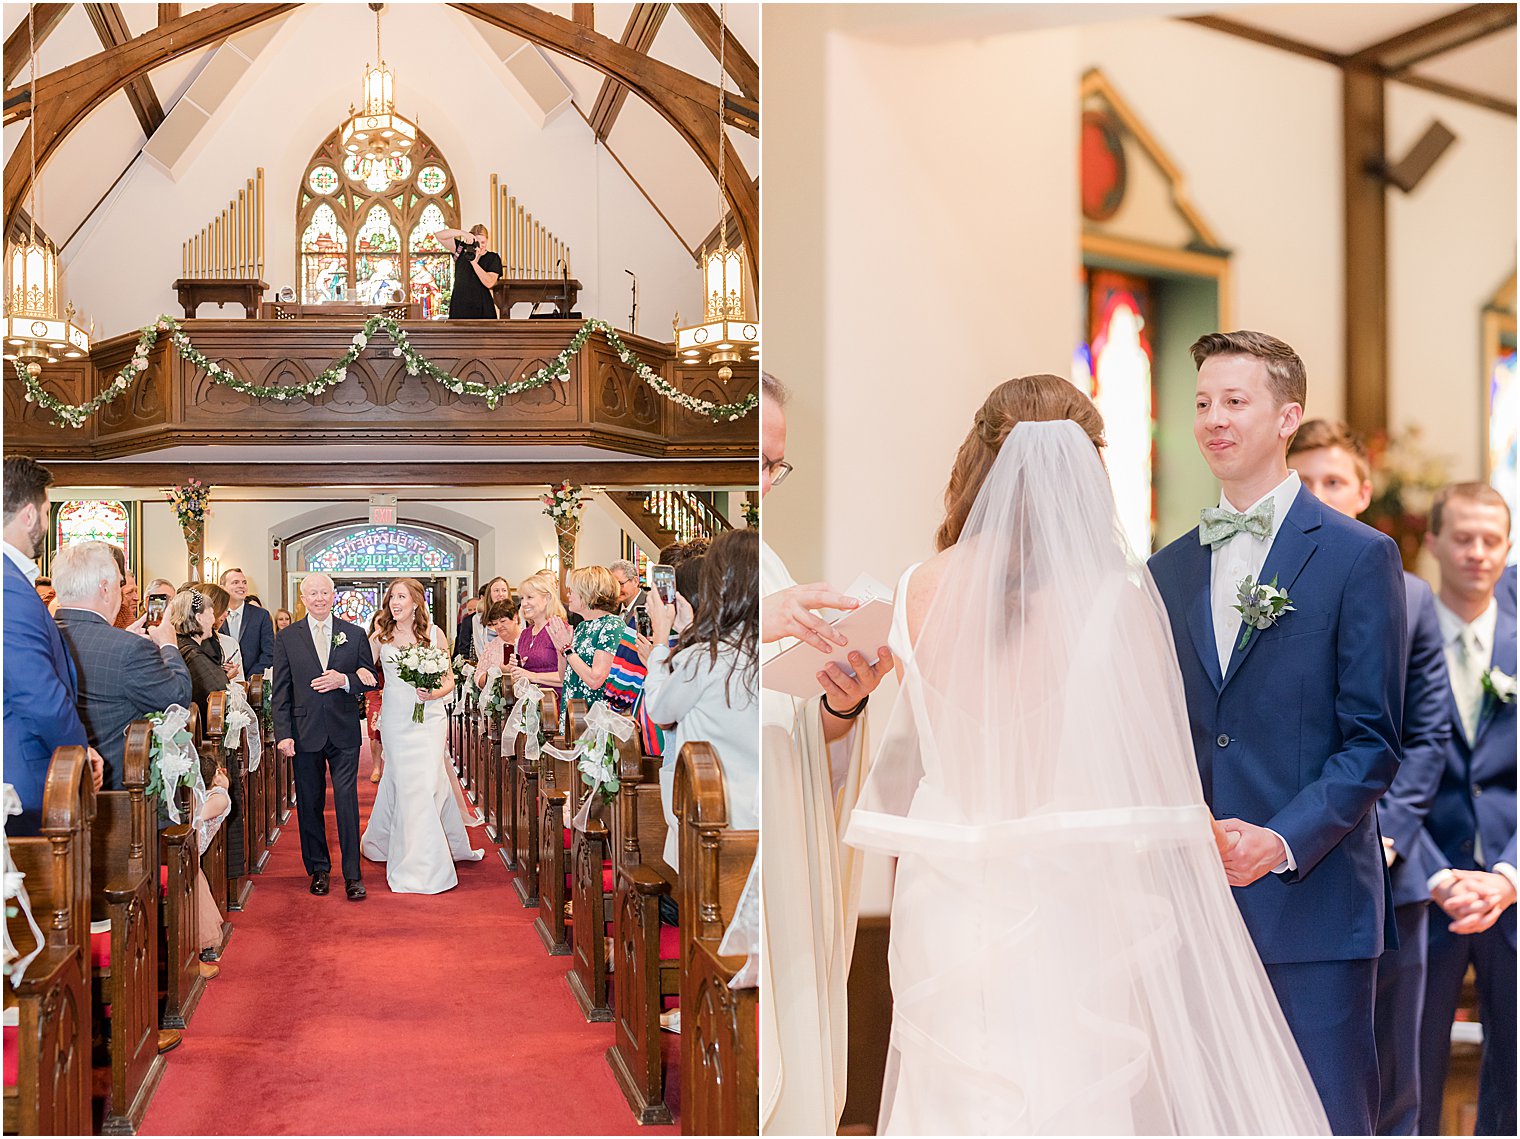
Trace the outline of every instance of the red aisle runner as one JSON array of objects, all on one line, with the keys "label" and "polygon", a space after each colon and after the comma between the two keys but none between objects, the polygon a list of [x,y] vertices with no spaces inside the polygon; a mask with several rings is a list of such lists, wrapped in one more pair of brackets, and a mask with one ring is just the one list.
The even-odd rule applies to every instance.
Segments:
[{"label": "red aisle runner", "polygon": [[[208,1134],[674,1134],[679,1127],[638,1128],[604,1061],[613,1026],[585,1023],[565,982],[571,958],[547,956],[484,829],[471,830],[473,844],[486,850],[484,861],[458,864],[459,886],[440,896],[393,895],[386,887],[383,864],[363,863],[368,900],[351,904],[344,896],[330,795],[326,822],[334,869],[330,896],[312,897],[301,862],[295,814],[284,827],[243,914],[231,915],[235,931],[179,1048],[172,1053],[141,1133],[155,1135]],[[367,750],[360,763],[361,832],[374,798]]]}]

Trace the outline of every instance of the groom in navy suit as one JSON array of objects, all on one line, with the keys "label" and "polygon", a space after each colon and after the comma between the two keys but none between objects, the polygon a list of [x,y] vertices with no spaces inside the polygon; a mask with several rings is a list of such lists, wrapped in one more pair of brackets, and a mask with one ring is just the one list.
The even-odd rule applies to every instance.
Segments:
[{"label": "groom in navy suit", "polygon": [[[1379,1082],[1373,1015],[1377,957],[1396,942],[1388,871],[1374,808],[1399,769],[1406,601],[1398,551],[1391,539],[1320,504],[1287,467],[1286,450],[1300,424],[1307,387],[1303,363],[1288,344],[1259,332],[1209,333],[1191,347],[1198,368],[1194,436],[1222,490],[1219,507],[1204,510],[1201,526],[1154,555],[1149,566],[1169,614],[1187,698],[1191,731],[1206,801],[1230,835],[1223,865],[1241,911],[1336,1134],[1371,1135],[1378,1116]],[[1287,595],[1285,611],[1263,586]]]},{"label": "groom in navy suit", "polygon": [[346,896],[350,901],[361,901],[367,894],[361,879],[357,787],[358,762],[361,740],[357,695],[374,687],[374,662],[368,638],[359,626],[332,616],[334,585],[325,574],[310,574],[302,580],[299,592],[308,617],[283,629],[274,640],[274,728],[279,753],[293,758],[302,860],[311,879],[310,893],[328,895],[331,864],[325,821],[327,777],[331,774]]}]

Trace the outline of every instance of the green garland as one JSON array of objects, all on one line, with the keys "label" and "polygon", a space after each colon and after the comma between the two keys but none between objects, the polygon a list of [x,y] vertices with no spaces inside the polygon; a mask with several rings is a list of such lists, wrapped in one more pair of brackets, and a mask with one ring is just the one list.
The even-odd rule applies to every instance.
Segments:
[{"label": "green garland", "polygon": [[517,381],[492,385],[461,379],[432,363],[411,346],[408,334],[391,316],[370,316],[344,355],[310,381],[293,385],[260,385],[247,382],[202,354],[173,317],[163,315],[142,329],[130,361],[104,390],[84,404],[69,405],[49,394],[19,360],[15,363],[16,374],[26,387],[26,402],[36,403],[53,415],[55,425],[79,428],[105,404],[121,397],[147,367],[149,354],[161,333],[166,333],[183,358],[206,372],[211,380],[255,399],[285,400],[316,397],[346,380],[347,368],[358,359],[377,330],[386,333],[393,345],[392,356],[404,359],[408,375],[423,375],[460,395],[483,397],[492,410],[503,398],[546,385],[554,380],[568,382],[571,360],[594,332],[600,332],[625,366],[660,395],[693,412],[718,420],[735,421],[758,407],[757,393],[735,403],[719,404],[697,398],[667,382],[630,351],[610,324],[597,318],[587,320],[555,359],[532,375]]}]

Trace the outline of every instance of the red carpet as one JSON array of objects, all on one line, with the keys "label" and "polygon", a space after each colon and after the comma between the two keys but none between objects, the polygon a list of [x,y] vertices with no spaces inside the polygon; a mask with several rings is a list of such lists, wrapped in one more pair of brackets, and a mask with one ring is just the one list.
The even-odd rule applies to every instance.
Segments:
[{"label": "red carpet", "polygon": [[[301,862],[295,814],[285,825],[243,913],[231,915],[235,931],[179,1048],[167,1056],[167,1070],[145,1120],[143,1134],[674,1134],[679,1127],[638,1128],[603,1059],[614,1029],[584,1022],[565,983],[569,957],[549,958],[531,926],[535,912],[523,909],[484,829],[472,830],[474,845],[487,849],[483,862],[458,864],[459,886],[440,896],[395,895],[387,891],[383,865],[364,862],[368,900],[353,904],[344,898],[330,797],[327,823],[334,868],[331,896],[312,897]],[[367,756],[360,761],[361,830],[374,797]]]}]

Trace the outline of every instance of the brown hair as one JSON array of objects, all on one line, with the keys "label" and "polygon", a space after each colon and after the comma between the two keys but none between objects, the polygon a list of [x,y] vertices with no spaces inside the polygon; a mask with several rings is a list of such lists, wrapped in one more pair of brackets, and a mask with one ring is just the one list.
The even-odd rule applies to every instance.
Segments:
[{"label": "brown hair", "polygon": [[1371,479],[1371,465],[1368,451],[1358,436],[1342,421],[1317,418],[1303,422],[1289,446],[1287,454],[1291,456],[1301,453],[1339,447],[1352,456],[1359,479],[1364,482]]},{"label": "brown hair", "polygon": [[1196,366],[1201,368],[1204,361],[1215,356],[1245,356],[1260,360],[1265,365],[1269,388],[1280,406],[1295,402],[1302,406],[1306,402],[1307,385],[1305,367],[1300,357],[1287,343],[1269,335],[1253,331],[1207,333],[1191,345],[1191,353]]},{"label": "brown hair", "polygon": [[483,623],[489,626],[500,620],[507,619],[516,619],[520,610],[520,601],[516,598],[508,598],[508,599],[490,604],[483,617]]},{"label": "brown hair", "polygon": [[177,634],[195,637],[200,636],[201,630],[196,618],[199,613],[210,608],[209,601],[202,592],[203,585],[195,584],[186,586],[176,593],[167,606],[166,615],[172,627]]},{"label": "brown hair", "polygon": [[470,228],[470,233],[477,235],[488,235],[489,231],[486,225],[482,223],[477,223]]},{"label": "brown hair", "polygon": [[1446,506],[1454,498],[1483,505],[1496,506],[1504,509],[1507,533],[1510,525],[1510,510],[1508,504],[1498,490],[1487,483],[1475,481],[1449,484],[1437,493],[1432,503],[1429,516],[1428,530],[1433,535],[1439,535]]},{"label": "brown hair", "polygon": [[936,535],[936,548],[941,551],[953,545],[959,538],[969,513],[1006,437],[1018,423],[1070,420],[1083,429],[1098,449],[1105,445],[1103,419],[1089,398],[1067,380],[1047,373],[1011,379],[994,388],[977,412],[972,427],[956,455],[944,497],[946,513]]},{"label": "brown hair", "polygon": [[394,580],[386,591],[375,624],[376,633],[381,644],[393,642],[396,629],[395,620],[388,605],[393,591],[399,586],[405,588],[416,604],[412,621],[412,629],[415,641],[419,644],[428,644],[428,630],[432,621],[427,609],[425,590],[420,582],[410,577],[402,577]]},{"label": "brown hair", "polygon": [[616,580],[608,569],[602,566],[588,566],[571,568],[566,575],[567,588],[575,590],[589,609],[607,612],[615,611],[619,603],[619,593]]},{"label": "brown hair", "polygon": [[214,620],[220,621],[230,607],[230,594],[222,587],[216,583],[207,582],[198,584],[197,588],[205,595],[212,605]]}]

